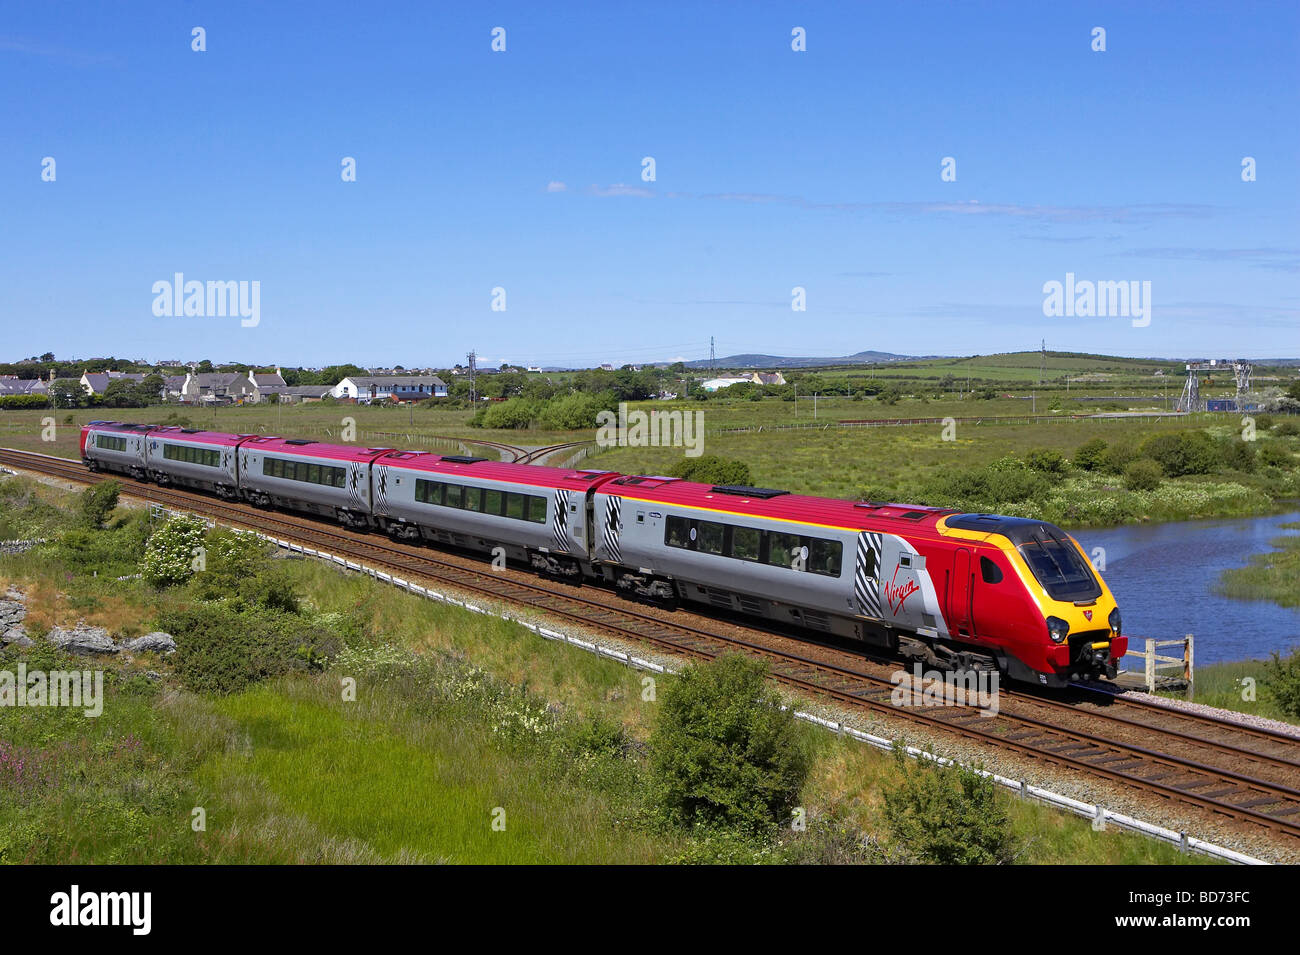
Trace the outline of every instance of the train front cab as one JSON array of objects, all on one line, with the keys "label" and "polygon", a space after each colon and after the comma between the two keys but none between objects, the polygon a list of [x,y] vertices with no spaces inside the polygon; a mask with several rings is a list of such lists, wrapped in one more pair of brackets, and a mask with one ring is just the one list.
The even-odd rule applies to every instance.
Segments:
[{"label": "train front cab", "polygon": [[999,661],[1012,679],[1056,687],[1081,679],[1113,678],[1127,649],[1127,637],[1123,636],[1121,617],[1115,599],[1076,541],[1053,523],[990,514],[958,514],[940,519],[940,533],[979,542],[999,549],[997,564],[1011,569],[1023,586],[1009,592],[998,613]]}]

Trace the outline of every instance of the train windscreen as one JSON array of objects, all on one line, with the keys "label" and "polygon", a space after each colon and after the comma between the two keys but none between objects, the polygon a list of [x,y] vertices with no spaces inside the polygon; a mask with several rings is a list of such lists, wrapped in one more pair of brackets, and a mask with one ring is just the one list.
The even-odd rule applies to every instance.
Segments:
[{"label": "train windscreen", "polygon": [[1045,526],[1023,543],[1018,548],[1036,578],[1054,600],[1077,602],[1094,600],[1101,595],[1101,588],[1091,566],[1082,556],[1071,539],[1058,531],[1046,531]]}]

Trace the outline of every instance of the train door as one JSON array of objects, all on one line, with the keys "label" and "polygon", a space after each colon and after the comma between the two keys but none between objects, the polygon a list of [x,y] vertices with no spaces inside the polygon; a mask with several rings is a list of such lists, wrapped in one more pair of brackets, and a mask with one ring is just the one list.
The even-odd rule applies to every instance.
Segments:
[{"label": "train door", "polygon": [[948,609],[953,625],[952,629],[955,636],[968,637],[973,635],[971,612],[972,590],[970,552],[967,548],[959,548],[955,554],[953,570],[949,586]]}]

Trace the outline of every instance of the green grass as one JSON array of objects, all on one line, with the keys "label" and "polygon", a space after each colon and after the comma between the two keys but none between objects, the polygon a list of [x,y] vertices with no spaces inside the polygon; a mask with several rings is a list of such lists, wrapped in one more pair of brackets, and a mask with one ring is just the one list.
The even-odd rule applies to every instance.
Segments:
[{"label": "green grass", "polygon": [[[1284,607],[1300,607],[1300,535],[1279,536],[1271,541],[1274,551],[1252,556],[1249,566],[1224,570],[1216,589],[1218,593],[1238,600],[1259,600],[1270,601]],[[1300,529],[1300,523],[1292,522],[1282,526],[1289,529]]]},{"label": "green grass", "polygon": [[[1282,711],[1269,692],[1264,660],[1249,660],[1200,666],[1195,667],[1194,701],[1200,703],[1233,711],[1277,720],[1300,725],[1300,720]],[[1186,694],[1180,691],[1160,694],[1175,699],[1186,699]],[[1253,693],[1255,699],[1245,699]]]}]

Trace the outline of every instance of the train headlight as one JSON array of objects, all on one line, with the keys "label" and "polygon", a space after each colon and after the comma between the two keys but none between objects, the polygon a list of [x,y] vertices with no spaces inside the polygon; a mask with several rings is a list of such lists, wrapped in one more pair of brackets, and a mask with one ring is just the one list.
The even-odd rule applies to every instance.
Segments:
[{"label": "train headlight", "polygon": [[1119,609],[1115,607],[1109,615],[1108,620],[1109,625],[1115,635],[1118,636],[1121,634],[1121,617]]},{"label": "train headlight", "polygon": [[1059,644],[1065,641],[1069,632],[1069,624],[1063,619],[1053,616],[1046,617],[1046,622],[1050,636],[1053,642]]}]

